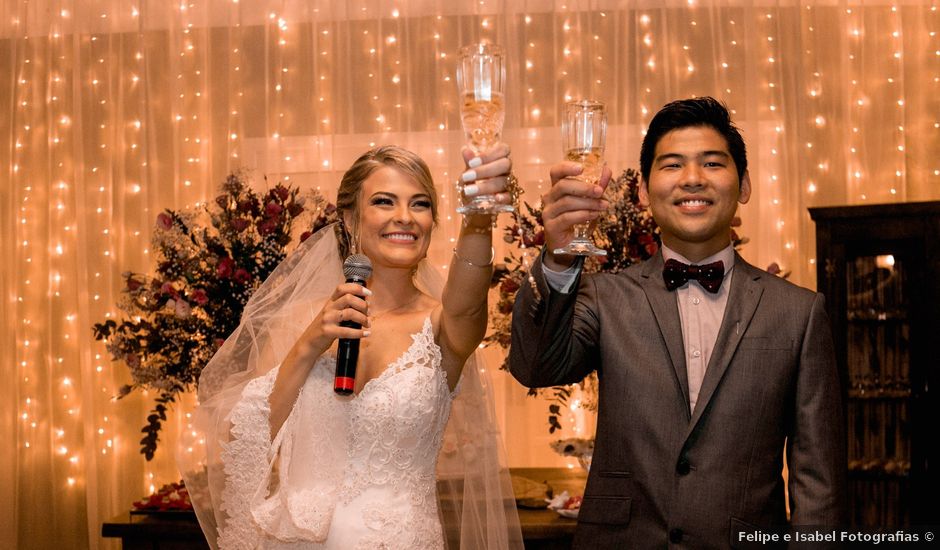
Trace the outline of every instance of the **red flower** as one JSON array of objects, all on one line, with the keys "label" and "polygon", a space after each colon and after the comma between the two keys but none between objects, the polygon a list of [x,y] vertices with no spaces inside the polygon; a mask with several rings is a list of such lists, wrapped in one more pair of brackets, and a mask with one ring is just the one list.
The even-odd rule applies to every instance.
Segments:
[{"label": "red flower", "polygon": [[545,231],[541,230],[536,233],[530,237],[527,235],[523,237],[523,242],[527,247],[542,246],[544,243],[544,232]]},{"label": "red flower", "polygon": [[263,236],[268,235],[274,232],[276,227],[276,223],[273,219],[268,219],[258,223],[257,227],[259,234]]},{"label": "red flower", "polygon": [[514,279],[506,277],[508,278],[504,278],[500,285],[500,292],[505,294],[509,294],[517,291],[521,287]]},{"label": "red flower", "polygon": [[274,189],[275,195],[282,201],[286,201],[289,196],[289,190],[282,185],[278,184]]},{"label": "red flower", "polygon": [[209,301],[207,295],[203,289],[197,289],[190,294],[190,299],[195,303],[199,305],[205,305]]},{"label": "red flower", "polygon": [[173,224],[173,220],[171,216],[165,212],[161,212],[157,217],[157,227],[160,229],[167,230],[171,229]]},{"label": "red flower", "polygon": [[126,282],[126,286],[129,291],[135,291],[139,289],[144,283],[138,279],[135,278],[133,274],[132,274],[127,277]]},{"label": "red flower", "polygon": [[234,273],[233,277],[235,281],[241,284],[246,284],[252,279],[248,271],[243,268],[238,268]]},{"label": "red flower", "polygon": [[228,257],[223,257],[219,262],[216,269],[218,277],[225,279],[230,277],[234,271],[235,265],[234,261]]},{"label": "red flower", "polygon": [[304,231],[300,236],[300,241],[301,243],[308,239],[311,235],[312,237],[312,232],[310,231]]},{"label": "red flower", "polygon": [[274,202],[266,203],[265,210],[265,216],[271,218],[278,216],[285,209],[280,205]]},{"label": "red flower", "polygon": [[238,209],[240,212],[247,213],[253,211],[253,205],[252,201],[248,200],[243,200],[238,203]]},{"label": "red flower", "polygon": [[223,344],[224,344],[225,340],[221,338],[215,338],[213,341],[214,344],[216,349],[220,348]]},{"label": "red flower", "polygon": [[236,217],[231,220],[231,225],[234,230],[240,232],[247,228],[250,222],[244,218]]},{"label": "red flower", "polygon": [[658,245],[654,238],[651,234],[643,234],[638,237],[637,241],[647,253],[651,256],[656,253],[658,249]]}]

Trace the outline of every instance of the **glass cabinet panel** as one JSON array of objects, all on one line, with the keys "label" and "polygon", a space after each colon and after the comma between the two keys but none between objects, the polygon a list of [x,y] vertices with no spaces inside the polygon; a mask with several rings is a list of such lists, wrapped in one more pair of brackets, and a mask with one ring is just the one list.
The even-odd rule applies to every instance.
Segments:
[{"label": "glass cabinet panel", "polygon": [[930,386],[937,386],[940,363],[932,349],[940,331],[940,202],[848,207],[817,208],[809,209],[817,228],[817,287],[826,297],[841,377],[846,421],[850,519],[855,527],[902,527],[940,523],[937,428],[940,408]]}]

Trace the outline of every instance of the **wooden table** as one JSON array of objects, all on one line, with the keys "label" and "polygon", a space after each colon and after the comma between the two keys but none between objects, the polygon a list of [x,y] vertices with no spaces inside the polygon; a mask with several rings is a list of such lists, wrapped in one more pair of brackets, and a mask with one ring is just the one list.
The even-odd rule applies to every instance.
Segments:
[{"label": "wooden table", "polygon": [[102,537],[122,538],[122,550],[208,550],[209,546],[204,537],[194,513],[181,513],[132,514],[125,511],[102,525]]},{"label": "wooden table", "polygon": [[[207,550],[208,547],[194,514],[189,513],[139,514],[124,512],[102,525],[102,537],[122,538],[122,550]],[[556,550],[570,548],[572,538],[576,524],[575,520],[562,517],[549,509],[519,509],[519,517],[526,550]],[[565,490],[572,494],[582,494],[586,475],[581,469],[573,470],[558,468],[522,468],[512,470],[513,474],[548,483],[557,494]]]}]

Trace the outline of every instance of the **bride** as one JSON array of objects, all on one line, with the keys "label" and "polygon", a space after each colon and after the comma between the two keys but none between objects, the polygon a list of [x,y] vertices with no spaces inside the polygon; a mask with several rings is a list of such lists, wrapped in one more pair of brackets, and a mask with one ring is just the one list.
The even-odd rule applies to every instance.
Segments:
[{"label": "bride", "polygon": [[[188,474],[186,481],[208,540],[214,548],[323,548],[350,549],[521,548],[522,542],[507,472],[499,466],[501,448],[473,355],[484,335],[487,321],[487,291],[492,274],[491,219],[488,215],[465,216],[444,285],[425,259],[437,219],[437,195],[427,165],[411,152],[390,145],[365,152],[346,172],[338,190],[337,207],[343,221],[310,237],[277,268],[247,304],[240,325],[202,372],[196,423],[205,440],[204,475]],[[506,188],[511,166],[508,146],[500,144],[478,157],[465,150],[467,193],[496,193],[500,202],[510,201]],[[360,349],[352,396],[344,397],[333,392],[337,339],[359,339]],[[350,253],[365,254],[374,266],[366,285],[344,282],[340,259]],[[358,323],[362,329],[342,327],[343,321]]]}]

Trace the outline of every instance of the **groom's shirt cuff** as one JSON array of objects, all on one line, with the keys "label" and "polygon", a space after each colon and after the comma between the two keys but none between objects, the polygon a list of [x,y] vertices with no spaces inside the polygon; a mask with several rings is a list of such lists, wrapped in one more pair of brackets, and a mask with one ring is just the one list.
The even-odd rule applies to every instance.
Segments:
[{"label": "groom's shirt cuff", "polygon": [[569,294],[577,280],[581,270],[583,263],[582,261],[577,261],[563,271],[556,271],[547,267],[543,260],[542,267],[542,272],[548,286],[553,290],[562,294]]}]

